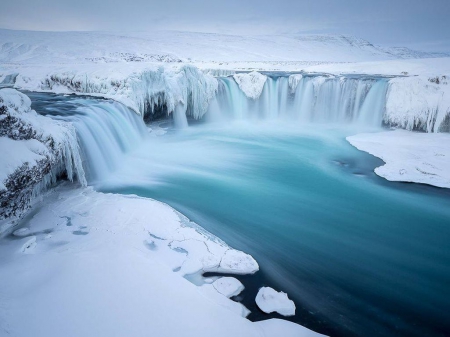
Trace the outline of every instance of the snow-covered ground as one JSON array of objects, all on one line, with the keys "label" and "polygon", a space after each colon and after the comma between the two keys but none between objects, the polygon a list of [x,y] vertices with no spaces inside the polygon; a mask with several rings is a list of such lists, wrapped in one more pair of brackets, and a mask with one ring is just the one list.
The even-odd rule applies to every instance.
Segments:
[{"label": "snow-covered ground", "polygon": [[386,164],[375,169],[376,174],[391,181],[413,182],[427,184],[440,187],[450,188],[450,133],[429,134],[402,130],[396,130],[376,133],[368,133],[347,137],[347,140],[354,146],[360,150],[367,152],[383,160]]},{"label": "snow-covered ground", "polygon": [[149,336],[304,336],[320,336],[310,330],[289,322],[275,319],[253,323],[242,317],[247,311],[242,305],[226,298],[242,289],[239,282],[228,277],[216,280],[213,284],[195,285],[182,276],[203,271],[223,271],[229,273],[254,273],[259,267],[251,256],[231,248],[184,217],[165,204],[145,198],[98,193],[89,188],[74,188],[69,184],[63,184],[42,197],[46,202],[40,203],[28,220],[26,226],[0,242],[0,278],[2,282],[0,289],[0,335],[23,336]]},{"label": "snow-covered ground", "polygon": [[[83,60],[102,63],[123,62],[145,62],[160,61],[170,63],[181,61],[214,61],[219,62],[242,61],[286,61],[353,62],[363,60],[370,61],[403,58],[431,57],[439,54],[421,53],[403,48],[400,53],[398,48],[388,48],[376,46],[365,40],[349,36],[335,35],[271,35],[253,36],[171,31],[161,31],[133,33],[111,32],[44,32],[0,30],[0,60],[4,62],[25,63],[78,63]],[[333,50],[333,53],[324,53],[324,50]]]}]

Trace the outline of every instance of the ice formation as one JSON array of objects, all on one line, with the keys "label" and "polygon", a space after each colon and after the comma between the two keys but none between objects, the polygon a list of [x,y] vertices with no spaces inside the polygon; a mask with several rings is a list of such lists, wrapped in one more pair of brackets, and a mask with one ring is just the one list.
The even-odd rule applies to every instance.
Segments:
[{"label": "ice formation", "polygon": [[[13,336],[47,336],[51,335],[94,336],[101,334],[144,336],[148,334],[149,316],[151,320],[151,333],[157,335],[185,335],[186,331],[197,336],[279,336],[279,334],[301,336],[320,336],[299,325],[277,320],[263,325],[244,319],[248,312],[242,304],[232,301],[217,291],[211,283],[198,287],[182,277],[181,268],[187,264],[198,266],[192,270],[210,269],[219,265],[224,255],[233,252],[230,256],[243,256],[244,253],[235,250],[197,226],[165,204],[147,198],[99,193],[90,188],[75,189],[68,184],[62,184],[45,195],[46,201],[28,222],[26,229],[14,232],[20,235],[14,240],[4,240],[0,246],[0,276],[2,283],[0,294],[3,306],[0,310],[3,329]],[[244,271],[236,259],[237,272]],[[41,324],[51,316],[52,324]],[[29,317],[24,325],[23,317]]]},{"label": "ice formation", "polygon": [[[76,179],[83,185],[87,185],[75,129],[71,124],[52,120],[39,115],[31,109],[30,99],[25,95],[13,89],[0,89],[0,155],[2,159],[0,165],[0,196],[1,206],[0,219],[15,216],[20,216],[25,209],[29,206],[32,199],[56,181],[58,176],[65,174],[70,181]],[[0,228],[0,233],[5,229]]]},{"label": "ice formation", "polygon": [[262,92],[267,79],[267,76],[261,74],[258,72],[254,71],[249,73],[241,73],[233,75],[234,80],[235,80],[239,87],[244,93],[247,97],[255,100],[259,98]]},{"label": "ice formation", "polygon": [[244,288],[243,284],[238,280],[236,278],[230,277],[221,277],[212,283],[212,285],[218,292],[227,297],[232,297],[237,295],[242,292]]},{"label": "ice formation", "polygon": [[266,313],[278,312],[280,314],[284,316],[291,316],[295,315],[295,310],[296,308],[294,302],[288,298],[287,294],[283,292],[276,292],[273,288],[267,287],[262,287],[258,292],[255,300],[259,308]]},{"label": "ice formation", "polygon": [[450,131],[450,82],[445,75],[426,79],[422,77],[396,78],[391,80],[387,96],[385,122],[409,130],[422,130],[428,132]]},{"label": "ice formation", "polygon": [[167,115],[179,109],[186,116],[190,116],[196,119],[201,118],[207,111],[210,102],[214,97],[217,90],[217,80],[212,76],[204,73],[197,68],[186,65],[178,69],[169,71],[162,67],[152,67],[135,72],[134,71],[121,73],[119,72],[113,75],[108,72],[102,75],[97,72],[67,71],[45,74],[43,78],[37,77],[32,80],[26,75],[19,75],[14,85],[24,88],[43,90],[62,93],[73,92],[100,95],[120,101],[142,115],[152,115],[157,110],[163,110]]},{"label": "ice formation", "polygon": [[386,164],[375,169],[376,174],[391,181],[398,181],[422,183],[446,188],[450,188],[450,146],[450,136],[448,133],[430,134],[419,132],[411,132],[403,130],[397,130],[384,132],[360,134],[346,138],[354,146],[360,150],[365,151],[383,160]]}]

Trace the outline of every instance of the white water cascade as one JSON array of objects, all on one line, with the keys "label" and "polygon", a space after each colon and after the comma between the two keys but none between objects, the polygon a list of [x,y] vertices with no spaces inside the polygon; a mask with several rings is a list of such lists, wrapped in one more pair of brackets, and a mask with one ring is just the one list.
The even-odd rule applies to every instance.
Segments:
[{"label": "white water cascade", "polygon": [[45,94],[33,93],[32,98],[36,105],[36,109],[39,113],[51,116],[56,119],[71,122],[75,127],[82,154],[84,168],[88,182],[91,183],[104,178],[118,167],[123,159],[125,154],[139,145],[148,133],[142,118],[130,109],[123,105],[113,101],[58,96],[54,99],[49,99]]},{"label": "white water cascade", "polygon": [[99,102],[101,103],[92,104],[77,108],[77,112],[83,117],[74,122],[85,160],[85,165],[89,181],[94,181],[105,176],[116,169],[124,155],[140,144],[147,132],[142,119],[129,109],[121,104],[113,102]]},{"label": "white water cascade", "polygon": [[264,85],[261,95],[255,99],[248,98],[240,88],[233,77],[220,78],[216,101],[212,103],[208,112],[211,116],[234,119],[282,119],[296,121],[300,123],[316,122],[323,123],[345,123],[358,124],[366,126],[381,126],[386,104],[386,95],[388,87],[388,79],[384,78],[354,77],[338,77],[322,75],[293,75],[289,77],[268,77]]}]

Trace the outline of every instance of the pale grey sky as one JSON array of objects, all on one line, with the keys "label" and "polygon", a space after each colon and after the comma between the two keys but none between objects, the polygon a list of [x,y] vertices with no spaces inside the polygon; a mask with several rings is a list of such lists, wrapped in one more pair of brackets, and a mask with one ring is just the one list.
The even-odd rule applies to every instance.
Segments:
[{"label": "pale grey sky", "polygon": [[375,44],[405,46],[421,49],[450,52],[450,0],[307,0],[227,0],[217,1],[195,0],[108,0],[1,0],[0,28],[35,30],[96,30],[137,31],[159,29],[168,29],[243,34],[300,33],[323,33],[352,35],[366,39]]}]

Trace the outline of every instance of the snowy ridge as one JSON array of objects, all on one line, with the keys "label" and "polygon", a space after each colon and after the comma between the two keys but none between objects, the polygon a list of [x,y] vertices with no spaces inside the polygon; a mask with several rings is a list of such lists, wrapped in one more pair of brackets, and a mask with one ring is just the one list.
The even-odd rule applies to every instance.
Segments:
[{"label": "snowy ridge", "polygon": [[27,96],[13,89],[0,89],[0,150],[2,160],[0,166],[0,200],[1,204],[0,219],[21,215],[24,210],[28,208],[32,200],[44,190],[57,181],[57,177],[64,173],[70,181],[77,179],[82,185],[86,185],[86,181],[75,130],[71,124],[54,121],[48,118],[38,115],[30,108],[31,102]]}]

